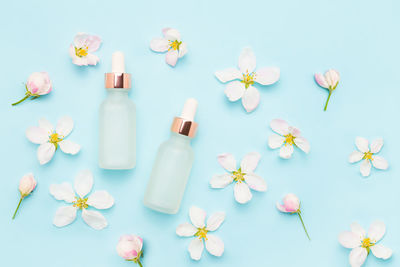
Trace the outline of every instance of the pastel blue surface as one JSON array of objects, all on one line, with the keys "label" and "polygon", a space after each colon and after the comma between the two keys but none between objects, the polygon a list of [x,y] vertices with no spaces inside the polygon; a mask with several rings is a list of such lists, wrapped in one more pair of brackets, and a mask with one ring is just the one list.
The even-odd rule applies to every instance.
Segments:
[{"label": "pastel blue surface", "polygon": [[[1,151],[2,188],[0,196],[1,266],[109,267],[135,265],[120,259],[114,250],[120,235],[131,232],[140,235],[145,239],[144,266],[299,266],[348,266],[348,251],[338,244],[337,235],[356,221],[366,228],[378,218],[386,223],[387,233],[381,243],[394,249],[394,257],[385,262],[370,255],[365,266],[399,266],[400,237],[400,217],[398,212],[400,177],[398,157],[399,143],[398,105],[400,77],[398,73],[400,38],[398,34],[399,1],[349,1],[345,0],[277,1],[186,1],[44,1],[8,1],[2,5],[0,23],[2,62],[0,66],[1,80]],[[160,214],[144,207],[142,203],[144,191],[159,144],[169,137],[169,128],[173,117],[179,114],[184,102],[190,96],[199,100],[198,116],[199,132],[193,143],[196,158],[180,212],[173,216]],[[137,169],[130,171],[104,171],[97,167],[98,107],[106,95],[103,82],[104,73],[110,71],[111,53],[116,50],[125,51],[127,70],[132,73],[133,87],[130,96],[137,106]],[[48,190],[51,183],[71,182],[81,169],[92,169],[95,179],[94,189],[107,189],[115,198],[116,206],[103,212],[110,224],[105,230],[96,231],[87,226],[79,216],[73,224],[61,229],[51,225],[55,212],[63,203],[52,198]],[[214,71],[236,66],[242,47],[251,46],[257,57],[257,67],[276,66],[281,67],[281,80],[273,86],[257,87],[261,93],[260,106],[248,115],[239,102],[230,103],[223,93],[225,86],[214,77]],[[263,155],[256,173],[265,178],[269,187],[267,193],[255,193],[250,203],[241,206],[233,200],[233,185],[221,190],[210,189],[208,183],[213,174],[225,173],[216,160],[217,155],[224,152],[234,153],[238,161],[249,151],[258,151]],[[227,211],[226,221],[215,233],[225,241],[225,254],[219,259],[205,252],[200,262],[191,261],[186,249],[191,239],[176,237],[175,230],[177,225],[189,220],[188,211],[193,204],[203,208],[208,212]],[[59,150],[49,164],[40,166],[36,158],[36,146],[26,139],[25,130],[43,116],[55,123],[62,115],[69,115],[75,120],[75,128],[69,139],[82,145],[82,151],[76,156],[65,155]],[[267,138],[272,132],[268,125],[273,118],[281,118],[300,128],[312,145],[309,156],[296,149],[292,159],[284,161],[278,157],[278,150],[267,149]],[[388,171],[372,170],[370,178],[361,178],[358,165],[347,164],[348,155],[355,149],[354,140],[357,135],[371,139],[383,136],[385,145],[379,154],[390,162]],[[188,54],[173,69],[164,63],[164,55],[149,51],[149,43],[152,38],[161,35],[161,29],[168,26],[179,29],[189,48]],[[68,54],[68,48],[75,34],[82,31],[97,34],[103,38],[103,43],[97,54],[102,61],[95,67],[79,67],[72,64]],[[13,107],[9,104],[23,97],[26,78],[34,71],[48,71],[55,89],[50,95]],[[302,199],[303,216],[312,240],[308,241],[297,217],[278,213],[274,204],[290,191]],[[330,102],[327,112],[321,111],[328,93],[316,85],[313,79],[314,72],[322,72],[332,67],[340,71],[342,79]],[[35,193],[24,200],[16,219],[12,222],[11,217],[19,199],[18,180],[27,172],[33,172],[39,183]]]}]

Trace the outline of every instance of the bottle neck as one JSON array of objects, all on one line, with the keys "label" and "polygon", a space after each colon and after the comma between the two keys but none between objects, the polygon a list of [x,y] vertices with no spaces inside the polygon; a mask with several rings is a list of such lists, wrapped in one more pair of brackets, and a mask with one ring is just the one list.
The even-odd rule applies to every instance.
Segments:
[{"label": "bottle neck", "polygon": [[170,139],[170,140],[178,143],[190,145],[191,139],[193,139],[185,135],[180,134],[175,132],[171,132]]},{"label": "bottle neck", "polygon": [[107,88],[108,97],[113,98],[129,97],[128,96],[128,92],[130,91],[126,89],[116,88]]}]

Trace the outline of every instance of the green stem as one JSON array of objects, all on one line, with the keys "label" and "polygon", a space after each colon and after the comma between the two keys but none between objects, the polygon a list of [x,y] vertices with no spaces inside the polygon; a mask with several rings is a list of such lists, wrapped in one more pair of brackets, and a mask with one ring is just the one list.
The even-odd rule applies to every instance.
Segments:
[{"label": "green stem", "polygon": [[324,108],[324,111],[326,111],[328,104],[329,101],[332,93],[332,90],[329,90],[329,94]]},{"label": "green stem", "polygon": [[297,213],[300,219],[305,232],[309,240],[311,240],[308,233],[302,218],[300,210],[297,212]]},{"label": "green stem", "polygon": [[31,95],[30,94],[26,94],[24,98],[23,98],[17,102],[13,103],[12,106],[14,106],[24,101],[30,97]]},{"label": "green stem", "polygon": [[14,219],[18,210],[23,199],[23,197],[20,198],[20,199],[17,207],[12,218],[13,219]]},{"label": "green stem", "polygon": [[143,266],[139,258],[137,259],[137,263],[138,263],[140,267],[144,267]]}]

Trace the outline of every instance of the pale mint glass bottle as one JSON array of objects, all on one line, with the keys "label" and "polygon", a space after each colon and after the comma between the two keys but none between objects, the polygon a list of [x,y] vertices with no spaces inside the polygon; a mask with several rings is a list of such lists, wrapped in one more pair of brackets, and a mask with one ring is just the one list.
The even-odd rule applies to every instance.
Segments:
[{"label": "pale mint glass bottle", "polygon": [[120,52],[114,52],[112,58],[112,73],[106,73],[105,82],[105,86],[107,89],[107,97],[100,106],[99,115],[99,165],[101,168],[118,170],[135,168],[136,163],[136,109],[135,105],[128,96],[130,88],[130,74],[124,72],[124,55]]},{"label": "pale mint glass bottle", "polygon": [[144,205],[154,210],[165,213],[174,214],[178,212],[180,207],[192,166],[194,158],[194,153],[190,143],[195,134],[198,125],[193,121],[197,106],[197,101],[192,98],[186,101],[184,108],[180,117],[175,117],[171,129],[171,135],[169,139],[160,146],[154,164],[146,190],[144,198]]}]

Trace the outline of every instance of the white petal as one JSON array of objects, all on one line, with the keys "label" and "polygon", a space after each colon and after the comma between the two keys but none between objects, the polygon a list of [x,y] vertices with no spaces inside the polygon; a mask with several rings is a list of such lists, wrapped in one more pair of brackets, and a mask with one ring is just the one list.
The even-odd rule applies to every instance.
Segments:
[{"label": "white petal", "polygon": [[232,175],[228,174],[223,174],[221,175],[214,175],[210,181],[210,186],[213,188],[225,188],[225,187],[233,182],[233,178]]},{"label": "white petal", "polygon": [[366,236],[365,230],[357,223],[355,222],[353,222],[350,227],[351,227],[351,231],[357,235],[360,240],[364,239]]},{"label": "white petal", "polygon": [[73,155],[77,154],[80,150],[80,145],[68,140],[64,140],[58,143],[61,149],[64,153],[65,153]]},{"label": "white petal", "polygon": [[295,137],[300,137],[301,133],[301,132],[298,128],[291,126],[289,126],[289,133],[293,135]]},{"label": "white petal", "polygon": [[239,57],[239,61],[238,64],[239,68],[242,73],[252,73],[254,70],[256,66],[256,58],[251,48],[248,47],[243,49]]},{"label": "white petal", "polygon": [[169,43],[167,39],[160,37],[159,38],[155,38],[151,40],[150,45],[151,50],[155,51],[156,52],[165,52],[167,51],[169,47]]},{"label": "white petal", "polygon": [[51,143],[47,142],[47,143],[42,144],[38,147],[37,152],[37,157],[41,165],[48,163],[52,158],[55,152],[55,146]]},{"label": "white petal", "polygon": [[294,150],[293,145],[290,145],[286,144],[280,148],[280,151],[279,156],[282,158],[287,159],[291,158],[292,155]]},{"label": "white petal", "polygon": [[183,223],[178,226],[176,230],[176,234],[179,236],[186,237],[194,236],[194,234],[199,230],[191,224],[189,223]]},{"label": "white petal", "polygon": [[275,119],[270,122],[270,126],[273,131],[283,136],[289,134],[289,126],[287,122],[281,119]]},{"label": "white petal", "polygon": [[374,243],[379,241],[380,240],[381,240],[385,233],[386,229],[384,222],[380,221],[376,221],[371,224],[369,229],[368,232],[368,236]]},{"label": "white petal", "polygon": [[271,149],[275,149],[280,147],[284,144],[285,140],[286,139],[282,136],[275,134],[273,134],[268,137],[268,144]]},{"label": "white petal", "polygon": [[370,175],[371,168],[371,164],[369,160],[365,160],[361,163],[360,167],[360,171],[362,175],[362,176],[366,177]]},{"label": "white petal", "polygon": [[384,143],[382,138],[378,138],[378,139],[373,140],[371,144],[371,152],[374,153],[378,153],[381,149]]},{"label": "white petal", "polygon": [[318,85],[324,88],[328,89],[329,87],[329,86],[323,74],[317,73],[314,77],[316,82],[317,82]]},{"label": "white petal", "polygon": [[244,95],[245,91],[245,85],[239,81],[231,81],[233,82],[229,82],[226,86],[226,88],[224,91],[225,95],[227,96],[229,100],[233,102],[239,100]]},{"label": "white petal", "polygon": [[256,152],[250,152],[244,156],[241,162],[241,168],[242,172],[246,173],[253,172],[256,168],[261,157],[260,153]]},{"label": "white petal", "polygon": [[207,239],[205,242],[206,248],[209,253],[213,255],[218,257],[222,255],[224,251],[224,244],[222,240],[218,237],[214,235],[210,234],[207,234]]},{"label": "white petal", "polygon": [[294,142],[296,145],[298,147],[303,151],[306,153],[309,153],[310,149],[310,145],[308,141],[308,140],[303,137],[296,137],[294,140]]},{"label": "white petal", "polygon": [[80,197],[83,198],[91,191],[93,184],[93,175],[91,171],[89,170],[82,170],[84,171],[80,171],[77,175],[74,182],[74,186],[75,190]]},{"label": "white petal", "polygon": [[258,70],[255,74],[254,81],[263,85],[269,85],[273,84],[279,80],[280,74],[280,69],[276,67],[266,67]]},{"label": "white petal", "polygon": [[209,231],[214,231],[217,229],[218,229],[225,219],[226,214],[224,213],[226,212],[215,212],[208,218],[207,222],[206,226],[207,225],[206,229]]},{"label": "white petal", "polygon": [[114,200],[112,196],[106,191],[104,190],[100,190],[102,191],[96,191],[94,192],[88,197],[87,204],[96,208],[97,209],[107,209],[113,206],[114,204]]},{"label": "white petal", "polygon": [[261,191],[262,192],[267,190],[267,185],[264,179],[261,177],[253,173],[248,173],[244,175],[245,181],[250,188],[257,191]]},{"label": "white petal", "polygon": [[178,51],[176,50],[172,50],[168,51],[165,57],[165,60],[167,64],[173,67],[176,65],[178,58]]},{"label": "white petal", "polygon": [[85,222],[91,227],[94,229],[99,230],[100,230],[106,227],[108,224],[106,220],[103,215],[100,213],[101,212],[84,209],[82,211],[82,217]]},{"label": "white petal", "polygon": [[217,159],[220,165],[225,169],[230,172],[236,171],[236,161],[233,155],[229,153],[225,153],[218,155]]},{"label": "white petal", "polygon": [[179,42],[181,38],[180,35],[179,31],[177,29],[169,28],[165,30],[163,30],[164,35],[167,40],[173,41],[178,40]]},{"label": "white petal", "polygon": [[358,247],[361,245],[361,240],[358,235],[352,232],[348,231],[343,231],[345,232],[340,233],[338,237],[339,242],[343,247],[351,249]]},{"label": "white petal", "polygon": [[372,163],[375,168],[385,170],[388,168],[388,163],[383,157],[377,156],[372,156]]},{"label": "white petal", "polygon": [[72,206],[62,206],[64,207],[60,207],[56,212],[55,216],[53,220],[53,224],[58,227],[62,227],[68,225],[74,221],[76,217],[77,208]]},{"label": "white petal", "polygon": [[242,103],[247,112],[251,112],[252,111],[259,105],[260,99],[260,94],[256,88],[250,85],[245,91],[242,98]]},{"label": "white petal", "polygon": [[63,200],[69,203],[72,203],[75,199],[75,194],[72,187],[70,183],[65,182],[61,184],[54,184],[50,185],[50,193],[55,199],[59,200]]},{"label": "white petal", "polygon": [[386,260],[387,259],[389,259],[392,255],[393,252],[392,251],[390,248],[387,248],[382,245],[378,244],[377,244],[373,246],[372,245],[371,250],[375,257]]},{"label": "white petal", "polygon": [[40,120],[39,118],[39,127],[45,130],[47,134],[47,135],[51,135],[54,131],[53,125],[46,119],[45,118],[41,118]]},{"label": "white petal", "polygon": [[181,58],[188,52],[187,46],[186,42],[182,42],[180,46],[179,45],[178,57]]},{"label": "white petal", "polygon": [[49,140],[49,136],[46,131],[42,128],[34,126],[30,127],[26,130],[26,136],[30,142],[37,144],[41,144],[45,143]]},{"label": "white petal", "polygon": [[195,227],[200,228],[206,227],[205,226],[205,224],[206,212],[202,209],[195,206],[192,206],[189,211],[189,215],[192,223]]},{"label": "white petal", "polygon": [[357,137],[356,140],[356,145],[359,150],[360,151],[366,153],[364,152],[369,152],[368,140],[362,137]]},{"label": "white petal", "polygon": [[96,64],[100,61],[99,57],[93,54],[89,54],[85,57],[80,58],[83,60],[79,63],[81,63],[81,65],[86,65],[84,66],[91,65],[98,65]]},{"label": "white petal", "polygon": [[63,138],[69,135],[73,129],[74,123],[71,117],[67,116],[63,116],[65,117],[60,118],[57,124],[56,129],[56,133],[62,136],[62,138]]},{"label": "white petal", "polygon": [[252,195],[250,191],[249,187],[246,183],[242,182],[239,182],[235,184],[234,189],[234,196],[237,202],[244,204],[248,202],[252,199]]},{"label": "white petal", "polygon": [[194,260],[200,260],[204,247],[203,240],[198,238],[194,238],[189,245],[188,250],[190,254],[190,257]]},{"label": "white petal", "polygon": [[352,163],[358,162],[363,159],[364,153],[357,151],[353,151],[350,155],[348,160],[351,164]]},{"label": "white petal", "polygon": [[235,68],[229,68],[220,71],[216,71],[215,74],[215,75],[220,81],[224,83],[230,81],[237,79],[241,79],[242,77],[242,73],[238,70]]},{"label": "white petal", "polygon": [[357,247],[357,248],[352,249],[351,253],[350,251],[349,259],[351,267],[361,267],[365,261],[367,257],[368,253],[366,249],[361,247]]}]

